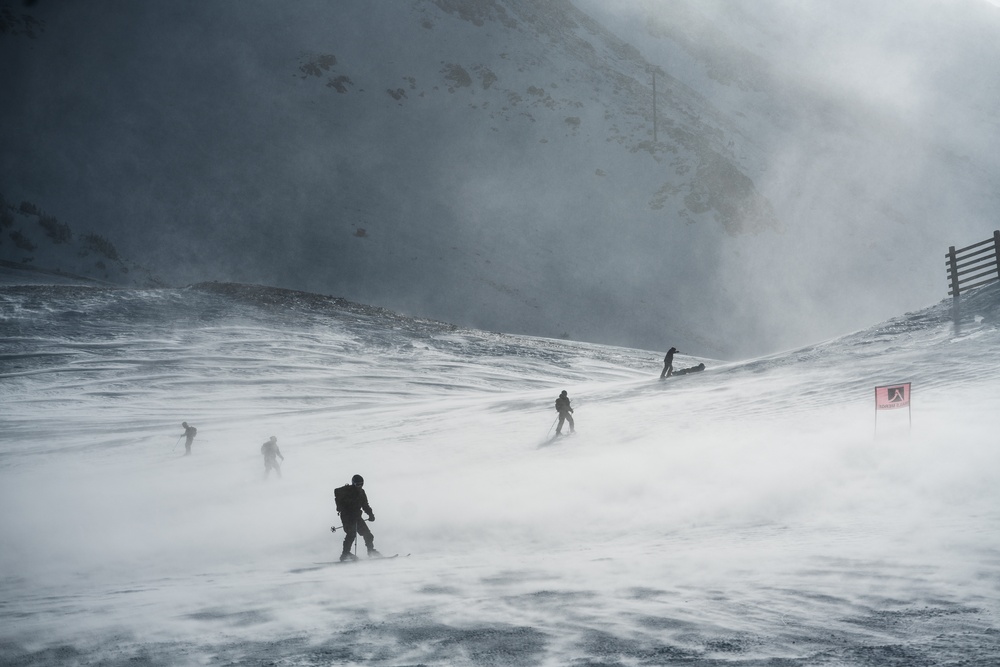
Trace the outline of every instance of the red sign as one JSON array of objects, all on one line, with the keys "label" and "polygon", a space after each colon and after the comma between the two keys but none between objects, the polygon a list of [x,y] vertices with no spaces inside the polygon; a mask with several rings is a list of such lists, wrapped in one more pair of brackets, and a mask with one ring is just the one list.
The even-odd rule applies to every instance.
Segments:
[{"label": "red sign", "polygon": [[910,383],[900,383],[895,385],[879,386],[875,387],[876,401],[876,410],[884,410],[902,408],[908,408],[910,405],[910,399],[911,387]]}]

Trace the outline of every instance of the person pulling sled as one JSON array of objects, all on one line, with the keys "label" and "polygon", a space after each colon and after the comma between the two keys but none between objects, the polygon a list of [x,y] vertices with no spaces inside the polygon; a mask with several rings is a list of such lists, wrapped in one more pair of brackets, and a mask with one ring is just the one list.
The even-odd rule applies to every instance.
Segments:
[{"label": "person pulling sled", "polygon": [[361,475],[355,474],[350,484],[335,489],[335,499],[337,512],[340,516],[345,535],[342,553],[340,557],[340,561],[358,560],[356,556],[350,552],[358,533],[363,537],[369,558],[378,558],[382,556],[374,547],[374,536],[362,518],[362,512],[367,513],[369,522],[374,522],[375,518],[373,511],[368,502],[367,495],[363,488],[364,480]]},{"label": "person pulling sled", "polygon": [[675,354],[680,351],[673,347],[672,346],[667,352],[664,359],[664,366],[660,378],[670,377],[673,373],[673,358]]}]

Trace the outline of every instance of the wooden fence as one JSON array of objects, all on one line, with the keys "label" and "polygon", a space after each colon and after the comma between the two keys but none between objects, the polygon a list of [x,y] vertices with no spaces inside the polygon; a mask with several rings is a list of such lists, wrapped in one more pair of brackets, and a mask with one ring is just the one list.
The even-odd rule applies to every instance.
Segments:
[{"label": "wooden fence", "polygon": [[993,237],[960,249],[951,246],[946,256],[946,262],[950,285],[949,293],[957,306],[960,293],[1000,280],[1000,231],[994,231]]}]

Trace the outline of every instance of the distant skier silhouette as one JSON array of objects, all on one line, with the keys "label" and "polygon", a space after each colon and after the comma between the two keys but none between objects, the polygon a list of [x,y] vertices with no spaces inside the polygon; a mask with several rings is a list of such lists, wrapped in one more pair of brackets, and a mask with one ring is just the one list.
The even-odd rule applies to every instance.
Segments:
[{"label": "distant skier silhouette", "polygon": [[264,457],[265,473],[265,480],[269,475],[271,470],[274,469],[279,479],[281,477],[281,470],[277,460],[279,457],[283,462],[284,458],[277,445],[277,440],[276,436],[271,436],[269,440],[262,444],[260,451]]},{"label": "distant skier silhouette", "polygon": [[375,518],[373,511],[368,502],[366,493],[363,489],[364,480],[361,475],[355,474],[350,484],[338,488],[334,491],[337,512],[340,516],[345,535],[340,561],[357,560],[356,556],[350,552],[358,533],[362,536],[365,542],[369,558],[377,558],[382,556],[374,547],[374,536],[362,518],[362,511],[368,513],[368,522],[374,522]]},{"label": "distant skier silhouette", "polygon": [[[186,437],[185,446],[185,456],[190,455],[193,441],[197,433],[197,429],[193,426],[189,426],[187,422],[182,422],[182,427],[184,427],[184,433],[182,437]],[[176,448],[176,442],[174,446]]]},{"label": "distant skier silhouette", "polygon": [[555,402],[555,408],[558,413],[558,424],[555,432],[557,436],[560,435],[564,422],[568,421],[570,429],[570,433],[575,433],[575,426],[572,414],[574,411],[570,404],[570,400],[567,394],[567,391],[563,390]]},{"label": "distant skier silhouette", "polygon": [[664,366],[660,378],[668,377],[673,374],[673,360],[674,354],[680,351],[675,348],[671,347],[666,354],[664,360]]}]

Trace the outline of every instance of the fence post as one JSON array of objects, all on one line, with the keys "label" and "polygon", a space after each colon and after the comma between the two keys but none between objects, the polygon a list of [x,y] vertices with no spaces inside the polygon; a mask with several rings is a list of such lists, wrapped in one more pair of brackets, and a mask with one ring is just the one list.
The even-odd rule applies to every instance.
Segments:
[{"label": "fence post", "polygon": [[994,250],[996,257],[995,257],[997,265],[998,279],[1000,279],[1000,230],[995,230],[993,235],[994,241]]},{"label": "fence post", "polygon": [[948,253],[949,272],[953,298],[952,311],[953,322],[958,326],[960,317],[959,314],[959,286],[957,265],[956,250],[955,246],[950,246]]}]

